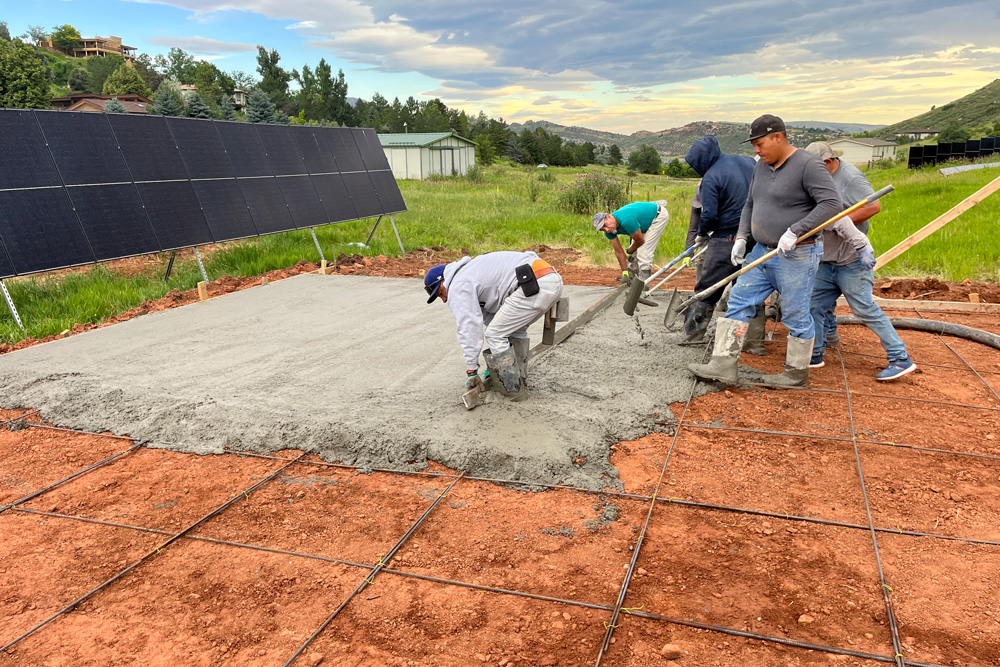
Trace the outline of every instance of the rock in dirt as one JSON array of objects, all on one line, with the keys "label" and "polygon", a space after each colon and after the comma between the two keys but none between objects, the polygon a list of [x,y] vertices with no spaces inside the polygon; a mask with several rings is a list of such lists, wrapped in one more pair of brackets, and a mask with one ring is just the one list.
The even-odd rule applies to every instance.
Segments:
[{"label": "rock in dirt", "polygon": [[679,646],[675,644],[665,644],[660,651],[660,655],[669,660],[678,660],[681,656],[681,651]]},{"label": "rock in dirt", "polygon": [[311,652],[308,657],[308,663],[311,667],[315,667],[319,665],[323,662],[325,658],[324,654],[316,652]]},{"label": "rock in dirt", "polygon": [[798,619],[798,623],[803,625],[807,625],[812,623],[816,620],[811,615],[807,614],[802,614]]}]

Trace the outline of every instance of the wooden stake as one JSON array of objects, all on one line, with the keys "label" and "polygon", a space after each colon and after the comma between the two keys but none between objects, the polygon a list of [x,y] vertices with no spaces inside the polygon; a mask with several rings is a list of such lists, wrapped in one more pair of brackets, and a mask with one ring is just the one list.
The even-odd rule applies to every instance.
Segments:
[{"label": "wooden stake", "polygon": [[969,294],[969,301],[972,303],[981,303],[980,295],[977,293],[973,292]]},{"label": "wooden stake", "polygon": [[197,285],[199,300],[203,301],[208,299],[207,283],[201,280]]},{"label": "wooden stake", "polygon": [[910,236],[885,253],[878,257],[875,269],[877,270],[949,223],[993,193],[1000,189],[1000,177],[998,177],[951,209]]},{"label": "wooden stake", "polygon": [[328,261],[324,259],[321,260],[320,273],[322,275],[329,275],[330,271],[329,272]]}]

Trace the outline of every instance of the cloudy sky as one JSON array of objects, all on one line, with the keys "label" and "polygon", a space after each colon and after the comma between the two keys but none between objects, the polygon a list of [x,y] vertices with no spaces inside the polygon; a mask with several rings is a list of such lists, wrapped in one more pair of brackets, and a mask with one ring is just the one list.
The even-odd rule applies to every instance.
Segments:
[{"label": "cloudy sky", "polygon": [[352,96],[440,97],[446,104],[515,121],[538,119],[627,133],[675,127],[694,120],[745,121],[767,111],[789,119],[891,124],[961,96],[1000,77],[1000,1],[882,0],[819,2],[812,0],[657,1],[551,0],[420,0],[23,0],[5,3],[0,16],[17,35],[31,25],[73,24],[86,36],[116,34],[146,53],[158,53],[176,45],[227,70],[255,71],[255,44],[277,49],[286,68],[315,65],[322,56],[345,72]]}]

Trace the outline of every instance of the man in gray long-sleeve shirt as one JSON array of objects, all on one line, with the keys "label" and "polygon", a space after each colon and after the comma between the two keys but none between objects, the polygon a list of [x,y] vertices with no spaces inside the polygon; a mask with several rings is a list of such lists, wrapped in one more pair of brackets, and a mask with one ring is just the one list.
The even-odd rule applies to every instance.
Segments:
[{"label": "man in gray long-sleeve shirt", "polygon": [[841,211],[840,198],[830,174],[821,161],[788,143],[783,120],[771,115],[762,115],[751,124],[750,140],[761,159],[755,166],[731,257],[734,266],[743,264],[747,238],[752,234],[757,244],[746,259],[752,261],[777,248],[778,256],[746,273],[738,279],[730,294],[726,316],[717,320],[714,352],[709,364],[689,364],[690,370],[699,377],[735,384],[738,380],[738,361],[747,332],[748,323],[756,308],[776,289],[781,297],[784,323],[790,330],[784,372],[763,376],[763,384],[777,388],[807,385],[814,334],[814,327],[809,304],[816,272],[823,253],[822,235],[818,234],[798,242],[799,238]]}]

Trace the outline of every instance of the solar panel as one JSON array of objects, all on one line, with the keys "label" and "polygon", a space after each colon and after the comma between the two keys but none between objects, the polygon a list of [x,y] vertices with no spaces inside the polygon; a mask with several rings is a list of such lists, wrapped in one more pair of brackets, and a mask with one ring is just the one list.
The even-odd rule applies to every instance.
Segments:
[{"label": "solar panel", "polygon": [[96,261],[71,204],[65,188],[22,190],[0,192],[0,234],[16,273],[21,274],[62,268]]},{"label": "solar panel", "polygon": [[301,128],[292,127],[291,134],[303,159],[305,170],[311,174],[320,174],[337,172],[338,168],[324,133],[321,132],[322,128],[305,127]]},{"label": "solar panel", "polygon": [[54,160],[65,184],[69,185],[130,182],[131,178],[113,136],[105,114],[79,112],[39,111],[36,116]]},{"label": "solar panel", "polygon": [[133,178],[136,182],[145,181],[180,180],[189,178],[185,167],[164,117],[126,114],[107,114],[108,119],[120,146]]},{"label": "solar panel", "polygon": [[230,122],[214,122],[236,175],[241,178],[248,177],[273,176],[263,145],[254,126],[248,123]]},{"label": "solar panel", "polygon": [[212,234],[213,239],[218,242],[256,236],[258,233],[238,182],[234,179],[216,180],[194,181],[193,186]]},{"label": "solar panel", "polygon": [[277,179],[273,178],[262,178],[258,179],[240,179],[238,182],[249,207],[255,226],[260,234],[266,234],[291,230],[296,228],[278,184]]},{"label": "solar panel", "polygon": [[280,189],[296,227],[303,228],[322,225],[328,222],[324,208],[313,186],[310,176],[295,176],[277,178]]},{"label": "solar panel", "polygon": [[12,277],[15,275],[14,269],[8,257],[4,246],[0,238],[0,279]]},{"label": "solar panel", "polygon": [[160,243],[161,250],[171,250],[209,243],[214,240],[191,183],[186,180],[182,182],[161,182],[136,184],[151,224]]},{"label": "solar panel", "polygon": [[209,120],[176,118],[170,117],[166,121],[181,155],[188,177],[192,179],[223,178],[231,178],[235,175],[214,122]]},{"label": "solar panel", "polygon": [[303,160],[291,136],[291,127],[282,125],[259,124],[255,126],[262,143],[267,153],[267,158],[274,175],[295,175],[307,173]]},{"label": "solar panel", "polygon": [[0,111],[0,190],[16,188],[57,186],[61,184],[59,175],[52,161],[32,111],[7,109]]},{"label": "solar panel", "polygon": [[313,185],[322,201],[328,222],[339,222],[349,220],[354,220],[359,218],[355,210],[342,177],[340,174],[321,174],[311,176]]},{"label": "solar panel", "polygon": [[391,171],[375,171],[369,173],[372,182],[381,205],[381,213],[394,213],[406,211],[406,206],[396,181]]},{"label": "solar panel", "polygon": [[351,173],[343,174],[345,184],[359,218],[376,216],[382,213],[382,208],[368,174],[362,171],[358,173]]},{"label": "solar panel", "polygon": [[351,131],[360,152],[366,169],[370,171],[385,169],[390,169],[387,158],[375,131],[372,129],[352,128]]},{"label": "solar panel", "polygon": [[339,169],[342,172],[364,171],[365,167],[359,151],[349,128],[326,128],[331,147]]},{"label": "solar panel", "polygon": [[90,243],[97,261],[101,261],[160,251],[159,243],[149,223],[134,184],[125,184],[84,186],[68,189],[82,226]]}]

